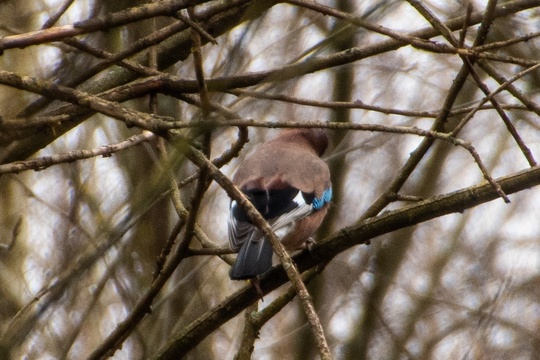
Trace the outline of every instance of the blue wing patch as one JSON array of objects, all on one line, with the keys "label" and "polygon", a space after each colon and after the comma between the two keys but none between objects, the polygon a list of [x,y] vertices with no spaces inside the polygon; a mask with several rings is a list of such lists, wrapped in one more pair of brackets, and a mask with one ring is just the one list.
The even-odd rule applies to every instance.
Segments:
[{"label": "blue wing patch", "polygon": [[332,189],[328,187],[323,193],[321,197],[322,198],[314,198],[312,204],[314,209],[317,210],[322,208],[325,204],[330,202],[332,198]]}]

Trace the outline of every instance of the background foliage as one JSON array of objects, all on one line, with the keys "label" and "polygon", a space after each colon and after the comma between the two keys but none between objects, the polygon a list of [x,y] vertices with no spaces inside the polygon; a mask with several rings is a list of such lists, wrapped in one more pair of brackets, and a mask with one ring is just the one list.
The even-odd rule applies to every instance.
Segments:
[{"label": "background foliage", "polygon": [[[335,359],[494,359],[540,358],[540,308],[539,301],[540,239],[539,171],[535,161],[540,151],[539,42],[540,1],[320,1],[299,0],[279,2],[248,0],[210,1],[5,1],[0,2],[1,25],[0,220],[0,358],[81,359],[211,358],[302,359],[319,357],[318,348],[301,305],[282,271],[276,269],[261,280],[265,302],[260,302],[250,284],[230,281],[226,222],[230,200],[212,172],[195,155],[207,154],[227,176],[255,146],[276,133],[275,127],[327,126],[333,143],[325,158],[332,169],[334,204],[317,237],[322,245],[296,259],[304,275],[331,354]],[[506,178],[490,184],[483,179]],[[503,189],[511,202],[502,201]]]}]

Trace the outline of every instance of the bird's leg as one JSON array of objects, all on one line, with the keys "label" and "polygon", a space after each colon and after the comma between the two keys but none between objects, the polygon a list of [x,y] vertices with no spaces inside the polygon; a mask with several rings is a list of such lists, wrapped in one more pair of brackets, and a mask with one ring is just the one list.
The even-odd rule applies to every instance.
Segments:
[{"label": "bird's leg", "polygon": [[249,279],[250,282],[255,289],[259,296],[262,302],[263,301],[264,303],[264,297],[263,299],[264,294],[261,288],[260,284],[260,280],[258,277],[254,277],[254,278]]}]

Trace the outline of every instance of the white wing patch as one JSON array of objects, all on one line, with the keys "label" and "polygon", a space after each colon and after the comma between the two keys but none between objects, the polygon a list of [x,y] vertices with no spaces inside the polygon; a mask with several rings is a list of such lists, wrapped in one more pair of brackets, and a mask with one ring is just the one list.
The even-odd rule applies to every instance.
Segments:
[{"label": "white wing patch", "polygon": [[[300,190],[297,195],[293,200],[298,206],[290,211],[276,218],[269,220],[269,224],[276,235],[280,240],[284,237],[294,228],[295,222],[309,215],[315,210],[313,206],[306,203]],[[237,206],[238,206],[236,201],[232,201],[228,225],[229,240],[232,251],[238,251],[245,241],[249,241],[258,242],[263,240],[264,236],[260,230],[254,225],[248,222],[239,221],[234,218],[232,209]]]}]

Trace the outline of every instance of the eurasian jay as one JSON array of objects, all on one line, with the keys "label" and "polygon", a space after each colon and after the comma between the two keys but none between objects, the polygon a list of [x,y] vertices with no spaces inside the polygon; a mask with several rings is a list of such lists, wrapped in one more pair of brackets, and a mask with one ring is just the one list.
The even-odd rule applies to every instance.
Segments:
[{"label": "eurasian jay", "polygon": [[[325,151],[328,145],[328,137],[323,129],[290,129],[282,132],[276,137],[264,143],[241,163],[233,177],[233,182],[246,196],[254,206],[269,223],[272,229],[288,251],[304,248],[320,225],[327,212],[332,193],[329,168],[320,157]],[[271,268],[273,251],[271,244],[257,227],[251,222],[246,213],[236,202],[232,201],[230,209],[228,228],[230,246],[235,251],[239,251],[238,256],[230,271],[230,279],[249,279],[264,273]]]}]

